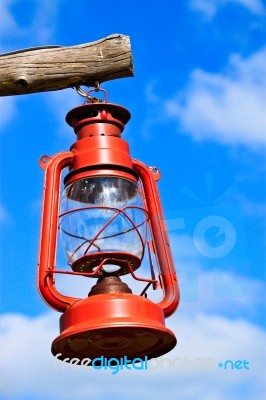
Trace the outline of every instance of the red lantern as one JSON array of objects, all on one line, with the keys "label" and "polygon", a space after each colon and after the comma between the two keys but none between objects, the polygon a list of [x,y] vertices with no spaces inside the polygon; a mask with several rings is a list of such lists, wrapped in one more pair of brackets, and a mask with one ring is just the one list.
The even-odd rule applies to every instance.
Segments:
[{"label": "red lantern", "polygon": [[[131,359],[147,356],[149,358],[157,357],[171,350],[176,344],[176,339],[172,331],[165,327],[164,319],[175,311],[179,302],[179,290],[170,247],[157,188],[157,182],[160,177],[158,169],[153,167],[149,168],[141,162],[131,158],[128,145],[121,137],[124,126],[130,118],[130,113],[123,107],[107,102],[107,93],[104,101],[91,102],[89,94],[92,90],[86,95],[88,100],[85,104],[71,110],[66,117],[66,121],[75,131],[77,139],[69,151],[60,153],[52,157],[43,156],[39,163],[45,171],[45,179],[38,270],[38,288],[41,296],[48,305],[58,311],[63,313],[60,319],[60,335],[52,342],[52,353],[60,359],[70,358],[85,359],[103,356],[107,359],[126,356]],[[90,278],[97,278],[97,282],[91,289],[87,298],[80,299],[61,294],[56,287],[56,277],[58,273],[86,276]],[[56,268],[56,255],[58,228],[62,239],[63,246],[72,270],[63,271]],[[158,272],[155,273],[151,262],[151,277],[145,278],[138,276],[145,251],[156,260]],[[129,274],[135,279],[144,282],[145,286],[141,294],[134,294],[120,277]],[[163,293],[163,299],[156,304],[148,298],[146,291],[151,287],[155,289],[161,286]],[[60,195],[61,173],[67,167],[68,173],[64,180],[64,192]],[[147,241],[147,232],[150,232],[151,239]]]}]

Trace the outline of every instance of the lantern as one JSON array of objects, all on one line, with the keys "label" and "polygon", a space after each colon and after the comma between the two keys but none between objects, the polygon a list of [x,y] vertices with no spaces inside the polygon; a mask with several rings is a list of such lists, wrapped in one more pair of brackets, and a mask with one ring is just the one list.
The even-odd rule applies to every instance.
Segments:
[{"label": "lantern", "polygon": [[[40,295],[49,306],[62,313],[60,320],[60,334],[52,343],[52,353],[60,359],[78,359],[80,363],[86,358],[92,359],[103,356],[108,359],[126,356],[130,359],[145,357],[149,359],[167,353],[177,344],[174,333],[165,326],[165,317],[169,316],[176,310],[179,300],[179,290],[170,247],[157,188],[157,184],[160,174],[157,168],[147,166],[141,162],[131,158],[128,144],[121,138],[121,134],[130,117],[129,111],[119,105],[108,103],[106,90],[97,88],[105,93],[104,101],[90,97],[89,93],[94,89],[87,91],[85,104],[71,110],[66,116],[66,121],[75,131],[77,139],[69,151],[59,153],[52,157],[44,156],[40,159],[40,165],[45,171],[44,191],[38,269],[38,287]],[[82,299],[62,294],[56,287],[56,278],[59,273],[88,277],[88,282],[96,278],[87,297]],[[56,265],[58,230],[70,269],[61,271]],[[123,276],[129,276],[145,285],[143,291],[136,295],[123,280]],[[139,274],[145,254],[150,261],[151,277],[141,277]],[[148,298],[147,291],[158,287],[162,288],[163,298],[156,303]],[[61,175],[66,171],[63,193],[61,193]],[[156,260],[156,271],[153,265],[152,259]]]}]

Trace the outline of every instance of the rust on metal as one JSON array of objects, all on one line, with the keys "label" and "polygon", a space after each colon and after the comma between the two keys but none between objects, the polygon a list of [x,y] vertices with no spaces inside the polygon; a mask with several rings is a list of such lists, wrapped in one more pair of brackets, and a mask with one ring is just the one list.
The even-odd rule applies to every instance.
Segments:
[{"label": "rust on metal", "polygon": [[128,286],[126,283],[122,282],[120,278],[117,276],[111,275],[107,275],[98,279],[97,283],[91,289],[88,295],[89,296],[100,294],[111,293],[132,293],[132,291]]}]

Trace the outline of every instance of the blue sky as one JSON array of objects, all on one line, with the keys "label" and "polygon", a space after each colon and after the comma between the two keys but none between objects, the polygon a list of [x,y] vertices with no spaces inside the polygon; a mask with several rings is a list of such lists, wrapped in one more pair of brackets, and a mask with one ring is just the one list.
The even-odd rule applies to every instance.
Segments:
[{"label": "blue sky", "polygon": [[[154,2],[133,2],[128,5],[121,1],[50,0],[2,0],[0,6],[0,53],[29,47],[58,44],[67,46],[91,42],[115,33],[130,35],[135,73],[134,78],[119,79],[101,85],[108,91],[110,101],[124,106],[130,110],[132,116],[124,133],[133,157],[160,169],[162,176],[159,186],[182,295],[180,309],[165,322],[177,334],[178,346],[167,355],[168,361],[161,366],[153,364],[148,372],[122,372],[114,377],[107,371],[58,369],[50,352],[50,343],[59,333],[58,320],[60,315],[47,307],[39,297],[36,287],[36,269],[39,237],[43,173],[37,162],[43,154],[51,155],[69,148],[75,139],[72,131],[64,122],[65,114],[83,101],[73,90],[0,98],[0,150],[0,212],[1,236],[0,397],[4,399],[97,399],[130,399],[136,396],[157,399],[175,394],[181,400],[237,399],[264,398],[265,386],[263,375],[265,355],[265,253],[266,79],[266,3],[259,0],[198,0]],[[227,360],[249,359],[250,370],[222,370],[216,365]],[[70,293],[86,290],[84,284],[61,280],[61,287]],[[216,368],[209,369],[206,362],[210,357]],[[177,360],[175,367],[169,368],[171,360]],[[198,359],[199,369],[192,365]],[[65,264],[61,255],[59,263]]]}]

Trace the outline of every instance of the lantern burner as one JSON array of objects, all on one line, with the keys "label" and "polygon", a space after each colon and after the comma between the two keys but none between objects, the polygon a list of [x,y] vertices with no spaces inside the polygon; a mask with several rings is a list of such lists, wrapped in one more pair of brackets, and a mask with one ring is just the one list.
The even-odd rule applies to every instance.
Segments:
[{"label": "lantern burner", "polygon": [[126,283],[122,282],[120,278],[116,276],[112,275],[107,275],[98,279],[97,283],[91,289],[88,295],[89,296],[108,293],[132,293],[131,289],[130,289]]},{"label": "lantern burner", "polygon": [[142,261],[137,257],[131,254],[124,253],[120,252],[105,252],[104,254],[99,252],[94,253],[85,255],[86,256],[81,257],[74,262],[71,267],[74,272],[88,272],[90,273],[96,270],[96,269],[101,263],[102,265],[101,269],[93,276],[99,277],[104,274],[108,274],[109,272],[114,275],[122,275],[129,274],[131,268],[134,272],[140,265]]}]

